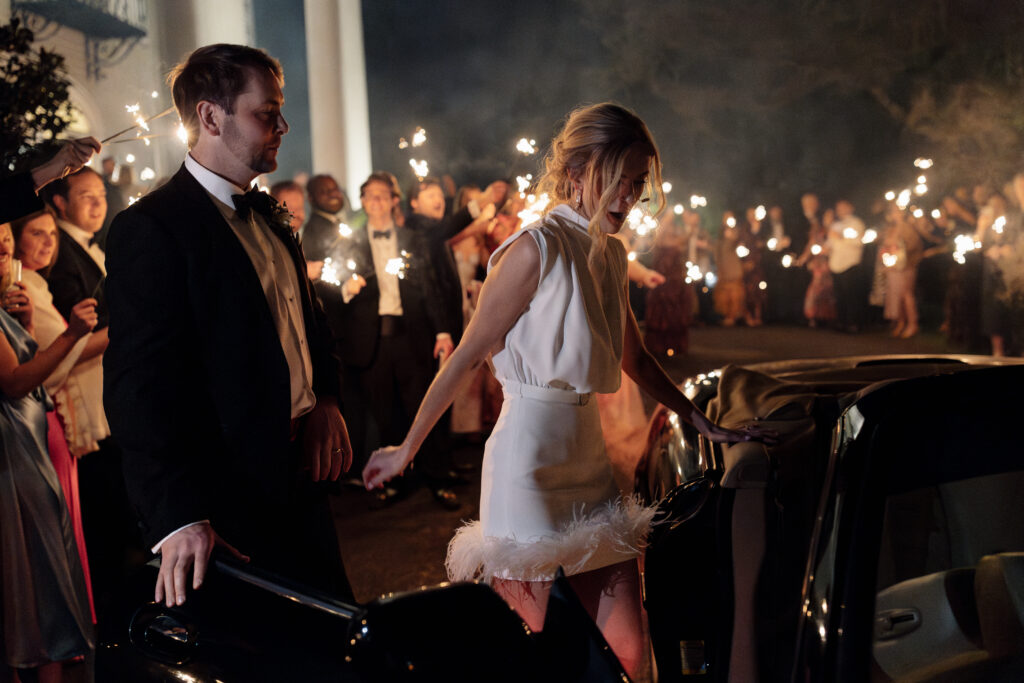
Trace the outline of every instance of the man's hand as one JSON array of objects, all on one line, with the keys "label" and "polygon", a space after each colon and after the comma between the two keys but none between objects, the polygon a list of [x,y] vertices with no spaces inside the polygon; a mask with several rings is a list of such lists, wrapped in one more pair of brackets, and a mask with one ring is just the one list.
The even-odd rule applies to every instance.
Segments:
[{"label": "man's hand", "polygon": [[433,357],[440,360],[442,364],[454,349],[454,344],[450,336],[446,335],[437,339],[433,352]]},{"label": "man's hand", "polygon": [[346,279],[342,286],[343,294],[351,299],[355,297],[367,284],[365,279],[360,274],[353,274],[352,276]]},{"label": "man's hand", "polygon": [[331,397],[318,398],[316,405],[307,417],[303,437],[303,449],[307,466],[313,481],[329,480],[335,481],[343,471],[347,472],[351,466],[353,454],[345,422],[338,408],[336,400]]},{"label": "man's hand", "polygon": [[31,171],[34,184],[37,191],[51,181],[64,177],[78,170],[87,163],[93,154],[101,152],[101,144],[92,136],[69,141],[63,145],[54,157]]},{"label": "man's hand", "polygon": [[197,589],[201,587],[207,569],[209,558],[214,548],[219,545],[225,548],[234,556],[247,563],[250,559],[219,537],[208,522],[201,522],[181,529],[165,540],[160,548],[161,560],[154,596],[156,603],[165,602],[167,607],[184,604],[186,597],[186,575],[191,567],[193,571],[192,589]]}]

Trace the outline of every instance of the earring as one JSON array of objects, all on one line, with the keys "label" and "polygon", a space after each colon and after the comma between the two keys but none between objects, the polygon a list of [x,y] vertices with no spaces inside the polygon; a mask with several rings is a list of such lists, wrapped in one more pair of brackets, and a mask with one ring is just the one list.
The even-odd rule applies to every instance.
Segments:
[{"label": "earring", "polygon": [[576,204],[575,208],[578,210],[582,208],[582,191],[580,188],[576,188],[577,190]]}]

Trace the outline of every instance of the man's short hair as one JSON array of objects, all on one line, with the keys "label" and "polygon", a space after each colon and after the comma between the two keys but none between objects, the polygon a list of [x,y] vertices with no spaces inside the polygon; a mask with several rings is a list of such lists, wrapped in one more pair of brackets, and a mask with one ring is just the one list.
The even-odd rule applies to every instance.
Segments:
[{"label": "man's short hair", "polygon": [[199,48],[190,54],[185,60],[174,67],[168,76],[167,81],[171,88],[174,105],[188,134],[188,143],[191,148],[198,139],[200,127],[196,107],[200,101],[214,102],[230,115],[234,113],[233,109],[236,98],[245,90],[249,77],[248,70],[264,71],[269,69],[282,87],[284,82],[283,71],[279,62],[263,50],[242,45],[224,44],[215,44]]},{"label": "man's short hair", "polygon": [[443,186],[441,182],[437,177],[431,176],[427,176],[422,179],[418,179],[411,184],[407,195],[411,207],[412,200],[417,200],[420,193],[429,187],[434,186],[441,188],[443,193]]},{"label": "man's short hair", "polygon": [[377,171],[370,174],[366,180],[360,187],[360,197],[364,196],[367,188],[372,182],[381,183],[391,189],[392,198],[398,197],[399,194],[394,182],[394,177],[389,173],[381,171]]},{"label": "man's short hair", "polygon": [[93,169],[87,166],[83,167],[63,178],[59,178],[49,183],[39,190],[39,197],[50,207],[54,207],[53,196],[60,196],[67,201],[70,188],[70,178],[78,176],[87,173],[91,173],[102,179],[102,175]]},{"label": "man's short hair", "polygon": [[278,198],[281,192],[292,191],[296,191],[302,193],[303,189],[301,185],[293,180],[285,180],[274,183],[269,189],[270,195],[276,198]]},{"label": "man's short hair", "polygon": [[333,180],[337,185],[337,181],[329,174],[317,174],[309,179],[306,186],[307,194],[311,197],[317,190],[317,186],[328,180]]}]

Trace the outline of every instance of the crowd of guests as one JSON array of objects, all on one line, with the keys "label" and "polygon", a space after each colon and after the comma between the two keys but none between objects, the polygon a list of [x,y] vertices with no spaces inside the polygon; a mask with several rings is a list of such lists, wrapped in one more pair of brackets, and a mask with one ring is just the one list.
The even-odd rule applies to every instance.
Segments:
[{"label": "crowd of guests", "polygon": [[632,239],[637,260],[663,275],[668,281],[633,297],[638,316],[646,319],[646,340],[651,349],[665,354],[686,353],[690,324],[761,326],[766,320],[826,327],[852,333],[887,326],[893,338],[911,338],[923,330],[944,332],[952,348],[996,355],[1021,354],[1024,325],[1024,280],[1019,262],[1024,184],[1023,173],[997,191],[985,185],[956,188],[937,203],[910,203],[894,196],[874,203],[863,219],[849,200],[841,199],[825,207],[814,192],[801,196],[801,214],[794,220],[786,220],[781,206],[750,207],[741,215],[726,209],[714,231],[705,227],[706,212],[688,209],[665,213],[656,232]]}]

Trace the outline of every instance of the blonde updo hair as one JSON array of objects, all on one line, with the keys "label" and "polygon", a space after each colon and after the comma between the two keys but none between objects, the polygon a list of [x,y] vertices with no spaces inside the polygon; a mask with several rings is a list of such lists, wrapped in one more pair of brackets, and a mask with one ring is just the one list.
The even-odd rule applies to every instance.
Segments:
[{"label": "blonde updo hair", "polygon": [[588,261],[592,271],[602,267],[607,236],[601,229],[600,221],[616,197],[627,153],[633,145],[639,143],[648,148],[651,159],[650,171],[643,194],[657,207],[657,214],[663,210],[660,154],[652,136],[645,124],[636,114],[617,104],[606,102],[578,108],[570,113],[563,127],[554,139],[544,160],[544,172],[535,189],[537,195],[546,193],[550,199],[549,207],[564,203],[577,208],[574,187],[574,180],[601,192],[595,206],[585,206],[590,216],[588,232],[592,238]]}]

